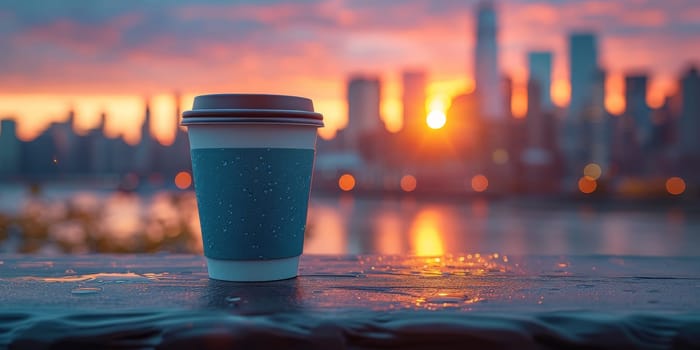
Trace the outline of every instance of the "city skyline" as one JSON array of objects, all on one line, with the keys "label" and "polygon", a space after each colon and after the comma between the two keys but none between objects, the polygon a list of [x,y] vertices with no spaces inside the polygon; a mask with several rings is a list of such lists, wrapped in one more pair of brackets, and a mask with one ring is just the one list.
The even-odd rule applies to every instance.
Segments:
[{"label": "city skyline", "polygon": [[[574,102],[567,109],[551,110],[540,96],[540,87],[548,85],[551,61],[549,52],[534,51],[528,53],[531,73],[528,85],[528,118],[511,118],[509,113],[496,118],[481,108],[489,100],[478,91],[453,97],[446,114],[435,108],[425,117],[425,71],[403,71],[403,109],[407,127],[395,134],[387,133],[380,119],[381,82],[377,76],[356,74],[347,77],[347,99],[349,123],[335,140],[328,142],[320,141],[316,183],[326,190],[339,188],[346,192],[357,186],[363,190],[391,190],[459,193],[466,178],[474,192],[511,193],[570,193],[576,189],[585,194],[595,193],[599,185],[603,194],[616,193],[630,196],[639,191],[649,194],[659,194],[659,179],[665,179],[667,192],[674,195],[683,193],[687,184],[697,187],[699,148],[694,146],[698,133],[700,78],[696,69],[690,69],[678,78],[683,88],[660,108],[651,110],[646,104],[649,75],[636,73],[625,76],[625,111],[615,118],[603,107],[605,70],[599,64],[596,34],[578,32],[569,36],[569,48],[573,53],[570,65],[577,78],[573,80]],[[130,146],[120,138],[111,138],[104,132],[107,116],[101,113],[99,126],[83,135],[75,133],[76,111],[70,111],[66,122],[54,123],[34,141],[22,142],[16,136],[16,121],[0,118],[0,174],[10,178],[47,179],[57,175],[64,178],[79,176],[119,177],[127,189],[135,176],[158,182],[174,173],[176,186],[186,188],[190,180],[185,132],[177,127],[176,116],[180,114],[181,96],[175,95],[170,100],[173,110],[172,126],[179,136],[171,147],[159,145],[154,137],[143,137],[137,145]],[[140,129],[142,135],[154,136],[150,100],[146,100]],[[506,106],[512,100],[510,81],[492,82],[504,94],[501,103]],[[648,187],[635,189],[635,181]]]},{"label": "city skyline", "polygon": [[[261,90],[312,96],[319,111],[325,114],[329,128],[321,134],[327,137],[347,123],[344,80],[352,72],[376,73],[382,82],[381,114],[389,129],[395,131],[401,127],[401,71],[412,66],[427,71],[427,100],[451,98],[473,88],[473,76],[464,65],[471,66],[475,23],[472,15],[477,1],[431,3],[415,0],[398,4],[352,5],[343,2],[299,3],[276,1],[260,5],[243,3],[227,6],[202,2],[179,5],[155,5],[165,15],[159,25],[145,25],[153,14],[129,3],[108,6],[75,3],[50,13],[34,2],[1,5],[0,16],[7,23],[1,30],[9,34],[0,40],[11,50],[3,60],[0,75],[5,83],[0,89],[0,117],[19,117],[19,134],[25,138],[38,134],[51,120],[63,120],[71,105],[76,111],[79,128],[84,131],[97,123],[102,108],[108,112],[107,131],[112,135],[127,131],[127,139],[135,143],[139,132],[130,126],[141,121],[144,96],[150,96],[157,137],[167,143],[172,122],[163,116],[174,115],[171,92],[182,91],[181,111],[195,92]],[[643,70],[649,74],[647,102],[658,108],[690,62],[697,62],[700,52],[690,43],[700,38],[699,10],[688,1],[657,3],[646,1],[636,3],[632,12],[624,3],[563,1],[557,4],[523,1],[496,2],[500,26],[501,73],[513,78],[513,100],[523,102],[527,76],[527,52],[534,50],[553,51],[552,100],[560,108],[567,99],[568,81],[566,43],[569,32],[585,27],[597,33],[602,66],[606,71],[606,105],[615,107],[618,113],[624,111],[624,77],[630,71]],[[208,33],[194,31],[179,38],[168,37],[162,28],[171,28],[178,34],[198,21],[206,21]],[[256,42],[261,34],[286,32],[274,42]],[[193,42],[193,51],[176,55],[171,50]],[[280,55],[278,48],[299,48],[298,55]],[[230,55],[243,47],[245,59]],[[278,59],[280,63],[267,72],[266,66]],[[245,15],[251,18],[250,28],[245,29]],[[43,53],[27,60],[28,52]],[[383,13],[397,14],[390,22]],[[325,18],[327,33],[319,30]],[[71,54],[57,55],[70,47]],[[225,66],[224,74],[212,74]],[[226,37],[230,37],[230,47],[225,47]],[[56,77],[64,79],[57,86]]]}]

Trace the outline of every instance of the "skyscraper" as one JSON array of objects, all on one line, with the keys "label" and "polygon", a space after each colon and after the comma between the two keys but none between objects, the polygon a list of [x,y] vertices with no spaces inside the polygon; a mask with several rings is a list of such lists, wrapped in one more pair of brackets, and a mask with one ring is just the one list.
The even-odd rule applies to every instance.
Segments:
[{"label": "skyscraper", "polygon": [[528,82],[528,108],[526,121],[527,137],[527,145],[534,148],[539,149],[544,147],[545,143],[544,139],[546,127],[545,123],[548,119],[544,114],[551,110],[550,86],[551,82],[552,56],[550,52],[530,52],[528,55],[529,75]]},{"label": "skyscraper", "polygon": [[54,162],[59,172],[63,174],[72,174],[78,172],[79,163],[82,162],[81,157],[73,156],[76,152],[81,150],[78,144],[78,137],[75,131],[76,115],[74,109],[68,110],[68,119],[62,123],[55,123],[47,130],[53,143],[54,149]]},{"label": "skyscraper", "polygon": [[347,96],[348,106],[348,123],[344,130],[343,135],[346,141],[346,145],[352,149],[357,149],[360,138],[376,131],[383,127],[380,117],[380,80],[376,77],[355,76],[351,78],[348,84]]},{"label": "skyscraper", "polygon": [[543,111],[549,111],[552,107],[552,103],[550,90],[551,86],[552,58],[552,53],[544,51],[535,51],[528,54],[529,77],[528,82],[530,84],[535,84],[538,86],[539,96],[538,102],[540,107]]},{"label": "skyscraper", "polygon": [[583,137],[582,145],[584,157],[582,160],[587,163],[593,163],[598,165],[602,170],[604,176],[608,173],[611,157],[611,138],[612,132],[611,119],[605,108],[605,90],[606,72],[602,69],[596,68],[592,80],[590,101],[587,108],[583,114],[583,129],[581,133]]},{"label": "skyscraper", "polygon": [[681,154],[685,156],[700,157],[700,76],[696,68],[692,66],[681,79],[681,113],[679,123],[679,144]]},{"label": "skyscraper", "polygon": [[550,90],[551,84],[552,56],[551,52],[536,52],[528,53],[529,76],[527,86],[527,113],[524,123],[524,128],[521,127],[513,131],[512,139],[518,140],[518,134],[524,134],[525,138],[519,137],[521,147],[514,149],[514,154],[520,154],[519,164],[522,175],[516,179],[521,182],[521,188],[526,191],[538,193],[556,191],[560,173],[557,168],[556,131],[556,121],[553,111]]},{"label": "skyscraper", "polygon": [[598,68],[598,58],[597,41],[595,35],[591,33],[575,33],[570,36],[569,45],[569,55],[570,65],[569,65],[571,85],[571,96],[569,108],[571,117],[576,118],[580,118],[580,114],[591,101],[593,93],[593,86]]},{"label": "skyscraper", "polygon": [[174,95],[175,111],[175,124],[174,122],[175,133],[173,142],[170,147],[161,147],[160,151],[164,154],[163,158],[166,159],[166,164],[165,169],[171,173],[176,173],[183,170],[190,170],[191,164],[189,146],[189,142],[186,131],[183,130],[180,125],[181,117],[181,95],[177,91]]},{"label": "skyscraper", "polygon": [[403,91],[402,95],[403,115],[403,128],[405,132],[410,137],[415,137],[425,127],[426,109],[426,73],[423,71],[417,71],[404,71],[402,75],[402,83]]},{"label": "skyscraper", "polygon": [[494,120],[500,120],[505,119],[504,101],[501,86],[501,81],[499,68],[498,49],[497,37],[498,33],[496,14],[493,2],[488,0],[480,2],[477,7],[477,15],[476,42],[474,66],[474,74],[476,85],[476,92],[479,98],[480,104],[480,113],[483,118]]},{"label": "skyscraper", "polygon": [[9,119],[0,120],[0,177],[16,175],[20,169],[20,157],[21,145],[16,134],[16,121]]},{"label": "skyscraper", "polygon": [[157,141],[155,140],[151,131],[151,117],[150,102],[146,99],[145,108],[145,115],[141,130],[141,139],[135,150],[134,157],[134,169],[141,175],[149,175],[153,169],[153,156]]},{"label": "skyscraper", "polygon": [[652,130],[651,111],[646,102],[647,96],[647,85],[648,79],[647,75],[639,74],[635,75],[629,75],[625,77],[625,115],[629,117],[633,121],[635,132],[636,144],[642,148],[650,145],[652,134]]},{"label": "skyscraper", "polygon": [[595,35],[591,33],[575,33],[570,35],[569,42],[569,65],[571,88],[571,95],[568,114],[564,123],[563,136],[559,142],[566,159],[568,174],[577,175],[580,168],[586,160],[590,144],[590,139],[586,139],[587,120],[594,103],[603,103],[595,97],[597,82],[600,78],[598,63],[597,41]]},{"label": "skyscraper", "polygon": [[109,142],[104,133],[107,117],[106,112],[101,112],[98,125],[86,135],[85,135],[87,147],[87,151],[89,155],[89,172],[93,174],[103,175],[108,173],[110,169],[111,156],[109,152]]}]

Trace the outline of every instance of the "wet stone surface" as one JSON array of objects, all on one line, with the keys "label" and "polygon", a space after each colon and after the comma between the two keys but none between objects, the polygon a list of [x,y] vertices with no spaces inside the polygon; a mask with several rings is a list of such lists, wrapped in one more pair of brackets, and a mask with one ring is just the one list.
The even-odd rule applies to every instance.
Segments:
[{"label": "wet stone surface", "polygon": [[238,313],[263,313],[282,310],[312,312],[355,310],[387,311],[404,309],[410,310],[515,311],[549,311],[577,309],[612,312],[643,311],[669,312],[700,311],[700,272],[698,258],[593,257],[515,257],[476,253],[437,257],[379,256],[302,256],[299,277],[295,279],[260,283],[239,283],[210,280],[207,276],[204,257],[188,255],[110,255],[62,256],[49,258],[16,255],[0,256],[0,297],[4,302],[1,307],[31,305],[39,307],[96,310],[141,310],[145,308],[228,308],[234,299]]},{"label": "wet stone surface", "polygon": [[[535,348],[551,346],[548,342],[578,346],[615,343],[620,346],[663,348],[674,342],[694,346],[700,342],[700,306],[700,267],[698,258],[671,258],[584,256],[574,257],[518,257],[474,253],[434,257],[386,256],[302,256],[299,278],[261,283],[238,283],[210,280],[207,276],[204,257],[188,255],[97,255],[46,257],[11,255],[0,256],[0,329],[0,348],[8,344],[19,346],[36,334],[50,318],[54,327],[100,319],[104,332],[81,333],[79,328],[71,328],[77,337],[123,335],[142,327],[149,326],[158,335],[143,335],[143,342],[190,341],[208,339],[217,328],[233,341],[249,340],[255,345],[275,345],[259,335],[269,333],[287,340],[309,339],[307,345],[323,347],[337,341],[347,345],[358,341],[375,346],[400,346],[410,341],[443,339],[448,346],[469,343],[498,347],[531,342]],[[185,324],[191,325],[193,331],[175,341],[163,335]],[[47,338],[49,343],[65,340],[60,332]]]}]

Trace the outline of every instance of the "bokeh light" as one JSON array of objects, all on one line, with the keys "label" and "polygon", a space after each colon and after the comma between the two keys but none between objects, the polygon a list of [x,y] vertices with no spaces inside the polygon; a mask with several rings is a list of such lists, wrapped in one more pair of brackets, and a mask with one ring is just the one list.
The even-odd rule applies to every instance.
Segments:
[{"label": "bokeh light", "polygon": [[192,182],[192,178],[189,172],[185,171],[181,171],[175,176],[174,181],[176,187],[182,190],[188,189],[191,186]]},{"label": "bokeh light", "polygon": [[446,123],[446,116],[444,112],[437,110],[433,110],[427,115],[426,120],[427,125],[432,129],[439,129],[443,127]]},{"label": "bokeh light", "polygon": [[503,149],[497,149],[493,152],[492,157],[492,159],[495,164],[504,164],[508,162],[509,160],[509,155],[507,151]]},{"label": "bokeh light", "polygon": [[471,182],[471,186],[474,192],[483,192],[487,190],[489,183],[487,177],[483,175],[479,174],[472,177]]},{"label": "bokeh light", "polygon": [[585,166],[583,170],[583,174],[584,176],[589,178],[592,180],[598,180],[602,174],[602,170],[600,166],[599,165],[594,163],[590,163]]},{"label": "bokeh light", "polygon": [[405,175],[401,178],[400,182],[400,186],[403,191],[407,192],[411,192],[415,190],[417,186],[417,182],[415,177],[412,175]]},{"label": "bokeh light", "polygon": [[353,190],[356,184],[356,181],[354,177],[350,174],[344,174],[339,178],[338,183],[339,188],[343,191],[349,191]]},{"label": "bokeh light", "polygon": [[665,184],[667,192],[672,195],[680,195],[684,193],[686,189],[686,184],[684,180],[682,178],[678,177],[672,177],[668,179],[667,180]]},{"label": "bokeh light", "polygon": [[578,183],[578,187],[581,192],[585,194],[589,194],[595,192],[597,188],[597,182],[591,178],[586,176],[584,176],[579,179]]}]

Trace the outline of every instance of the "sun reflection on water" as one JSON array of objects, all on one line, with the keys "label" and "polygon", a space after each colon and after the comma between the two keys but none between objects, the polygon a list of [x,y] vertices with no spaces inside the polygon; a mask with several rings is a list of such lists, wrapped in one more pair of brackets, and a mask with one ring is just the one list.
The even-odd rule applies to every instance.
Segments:
[{"label": "sun reflection on water", "polygon": [[[515,255],[530,254],[694,255],[698,241],[694,233],[699,224],[692,208],[675,207],[659,210],[622,211],[618,210],[601,211],[589,205],[567,205],[562,208],[496,202],[480,197],[457,203],[418,200],[412,195],[397,200],[369,199],[346,194],[337,198],[311,197],[304,253],[312,254],[352,254],[415,255],[425,257],[441,257],[448,253],[456,254],[467,251],[496,251]],[[194,192],[177,190],[143,194],[99,191],[72,191],[47,189],[37,194],[32,192],[12,197],[14,208],[0,211],[0,252],[52,255],[62,253],[124,253],[165,252],[202,254],[202,246],[198,212]]]},{"label": "sun reflection on water", "polygon": [[419,212],[412,225],[410,232],[412,247],[412,251],[418,256],[436,256],[441,255],[445,252],[442,234],[440,230],[441,216],[440,212],[430,209],[426,209]]}]

